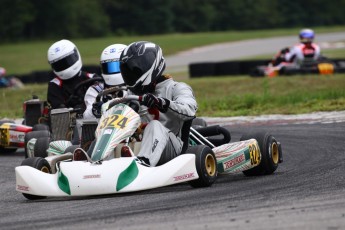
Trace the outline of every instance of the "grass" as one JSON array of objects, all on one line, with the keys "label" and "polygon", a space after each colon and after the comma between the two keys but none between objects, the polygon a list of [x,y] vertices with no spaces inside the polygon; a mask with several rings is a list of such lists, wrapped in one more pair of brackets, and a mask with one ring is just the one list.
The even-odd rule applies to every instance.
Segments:
[{"label": "grass", "polygon": [[[188,73],[174,73],[176,81],[184,81],[192,86],[199,105],[198,116],[233,116],[271,114],[297,114],[318,111],[324,111],[345,110],[345,74],[340,74],[327,76],[321,75],[307,75],[290,77],[264,78],[252,78],[248,76],[213,77],[194,79],[188,79]],[[181,34],[133,37],[104,38],[83,40],[74,40],[80,50],[85,64],[98,64],[100,53],[107,45],[114,43],[122,43],[126,44],[138,40],[150,40],[161,45],[166,55],[172,54],[193,47],[215,43],[262,37],[270,37],[297,34],[300,29],[284,29],[280,30],[252,31]],[[6,44],[0,45],[0,64],[6,68],[8,74],[15,73],[20,74],[49,69],[46,59],[46,51],[53,41],[44,41],[15,44]],[[0,89],[0,118],[19,118],[23,116],[22,103],[36,94],[42,100],[46,100],[47,84],[26,85],[23,89]],[[343,58],[344,48],[340,49],[328,49],[323,53],[330,58]],[[334,27],[330,28],[313,28],[318,33],[340,31],[344,31],[344,27]],[[256,58],[269,59],[273,56],[261,56]]]},{"label": "grass", "polygon": [[[152,41],[160,45],[163,49],[166,56],[172,54],[191,48],[209,44],[234,41],[255,38],[263,38],[288,35],[297,35],[300,28],[294,28],[290,29],[263,30],[257,31],[230,31],[224,32],[202,33],[175,34],[144,36],[120,37],[112,37],[89,39],[73,39],[73,42],[77,45],[82,56],[83,63],[90,65],[98,65],[101,52],[106,46],[115,43],[119,43],[128,44],[134,41],[143,40],[147,40]],[[4,44],[0,45],[0,60],[1,66],[5,67],[9,75],[23,74],[30,73],[34,71],[49,70],[50,68],[47,62],[47,51],[49,47],[54,41],[41,41],[12,44]],[[344,26],[336,27],[323,27],[313,28],[317,33],[344,31]]]},{"label": "grass", "polygon": [[197,79],[187,82],[193,87],[199,106],[198,116],[218,116],[222,117],[255,115],[268,114],[296,114],[307,113],[317,111],[324,111],[345,110],[345,104],[345,74],[328,76],[322,75],[308,75],[288,77],[264,78],[234,77],[216,77],[201,79]]},{"label": "grass", "polygon": [[[335,111],[345,110],[345,74],[339,74],[335,75],[309,75],[271,78],[253,78],[246,76],[213,77],[183,80],[193,88],[199,107],[197,114],[198,116],[213,117],[245,116],[250,115],[273,114],[298,114],[319,111]],[[23,116],[21,105],[26,99],[30,99],[33,94],[37,95],[42,99],[46,99],[47,84],[39,85],[35,84],[33,85],[28,85],[23,89],[18,90],[8,89],[0,90],[1,94],[0,117],[19,118]]]}]

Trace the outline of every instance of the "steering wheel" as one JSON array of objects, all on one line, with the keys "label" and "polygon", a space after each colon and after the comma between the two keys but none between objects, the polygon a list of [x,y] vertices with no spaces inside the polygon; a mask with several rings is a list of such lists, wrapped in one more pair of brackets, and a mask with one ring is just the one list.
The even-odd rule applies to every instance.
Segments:
[{"label": "steering wheel", "polygon": [[81,98],[81,95],[84,95],[87,90],[93,83],[97,81],[102,82],[104,82],[104,79],[101,77],[96,75],[95,77],[91,78],[81,82],[75,86],[73,92],[66,101],[65,105],[66,104],[69,104],[73,99],[78,98],[78,99]]}]

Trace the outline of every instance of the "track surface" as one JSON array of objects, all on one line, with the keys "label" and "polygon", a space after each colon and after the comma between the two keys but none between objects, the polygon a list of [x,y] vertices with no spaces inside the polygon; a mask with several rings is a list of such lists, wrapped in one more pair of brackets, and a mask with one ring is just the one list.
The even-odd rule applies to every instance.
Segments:
[{"label": "track surface", "polygon": [[[296,124],[290,121],[283,125],[278,121],[265,123],[260,120],[256,123],[244,121],[212,121],[212,123],[221,123],[225,125],[236,123],[238,125],[226,126],[232,131],[232,141],[238,141],[242,133],[251,130],[269,130],[283,146],[284,160],[274,175],[261,177],[246,177],[241,174],[221,176],[211,188],[193,189],[187,183],[148,191],[119,195],[90,197],[73,199],[69,198],[52,198],[35,202],[26,200],[21,194],[15,191],[15,180],[14,167],[19,166],[25,155],[21,150],[14,154],[0,154],[0,229],[142,229],[314,229],[326,229],[330,230],[345,229],[345,122],[336,122],[332,119],[329,124],[319,120],[310,122],[309,118]],[[242,57],[275,52],[281,48],[296,42],[295,37],[270,39],[263,43],[260,39],[220,45],[198,49],[167,58],[168,66],[178,69],[184,68],[193,61],[217,61],[220,54],[226,54],[221,60],[231,60]],[[341,33],[324,39],[324,41],[341,41],[345,36]],[[196,57],[206,57],[208,60],[201,60]]]},{"label": "track surface", "polygon": [[26,200],[21,194],[15,191],[15,182],[14,167],[20,164],[23,159],[23,151],[12,154],[2,155],[0,163],[1,182],[0,195],[0,229],[155,229],[288,229],[345,229],[345,122],[324,124],[320,123],[314,124],[267,125],[244,125],[226,126],[232,131],[232,141],[239,140],[242,133],[251,130],[269,130],[283,146],[284,160],[274,175],[258,177],[246,177],[241,174],[221,176],[211,188],[195,189],[191,188],[187,183],[153,190],[128,194],[79,198],[75,199],[67,198],[52,198],[34,202]]},{"label": "track surface", "polygon": [[[234,60],[239,60],[245,58],[266,54],[270,55],[276,53],[284,47],[290,47],[299,42],[297,34],[296,36],[287,36],[270,38],[260,39],[253,39],[235,42],[222,43],[218,44],[204,46],[181,52],[175,55],[166,57],[167,67],[167,72],[170,73],[188,70],[188,65],[192,63],[207,62],[214,62]],[[325,43],[331,42],[344,42],[345,32],[332,33],[316,34],[315,42],[321,45],[322,49],[323,49]]]}]

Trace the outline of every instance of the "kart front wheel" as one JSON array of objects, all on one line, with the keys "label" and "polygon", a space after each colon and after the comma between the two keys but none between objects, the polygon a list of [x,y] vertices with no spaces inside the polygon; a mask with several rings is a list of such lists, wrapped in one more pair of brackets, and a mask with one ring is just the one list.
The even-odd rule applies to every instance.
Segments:
[{"label": "kart front wheel", "polygon": [[278,163],[282,162],[282,152],[280,144],[273,136],[266,132],[259,132],[255,133],[249,133],[242,136],[240,140],[256,139],[260,148],[261,158],[259,165],[249,170],[243,171],[244,175],[248,176],[252,176],[267,175],[274,173],[278,167]]},{"label": "kart front wheel", "polygon": [[212,185],[216,180],[218,171],[217,170],[217,163],[215,155],[211,148],[205,145],[198,145],[196,146],[191,146],[187,149],[186,153],[191,153],[195,154],[196,164],[196,169],[199,176],[199,178],[195,180],[189,181],[189,183],[192,187],[196,188],[203,187],[208,187]]},{"label": "kart front wheel", "polygon": [[[50,165],[46,159],[39,157],[33,157],[31,158],[27,158],[23,161],[21,165],[24,166],[29,166],[41,171],[45,173],[51,174],[51,169]],[[43,199],[47,197],[45,196],[40,196],[24,193],[22,193],[24,197],[30,200],[34,200]]]},{"label": "kart front wheel", "polygon": [[46,130],[40,130],[38,131],[33,131],[26,134],[24,140],[25,156],[25,158],[27,158],[29,157],[28,152],[27,145],[30,140],[34,138],[39,139],[37,138],[45,137],[49,137],[51,136],[50,131]]}]

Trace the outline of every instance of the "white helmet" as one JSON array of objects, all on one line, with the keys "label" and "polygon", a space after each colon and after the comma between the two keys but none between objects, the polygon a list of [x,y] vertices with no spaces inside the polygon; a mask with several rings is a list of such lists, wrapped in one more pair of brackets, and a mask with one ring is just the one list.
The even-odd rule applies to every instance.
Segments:
[{"label": "white helmet", "polygon": [[63,80],[69,79],[73,77],[79,73],[82,67],[82,62],[80,54],[75,44],[68,40],[64,39],[54,43],[48,50],[48,61],[52,68],[54,73]]},{"label": "white helmet", "polygon": [[120,66],[119,62],[120,56],[122,52],[127,46],[123,44],[114,44],[105,48],[102,53],[101,56],[100,60],[102,75],[104,79],[106,84],[110,86],[116,86],[124,84],[124,82],[122,76],[120,72]]}]

